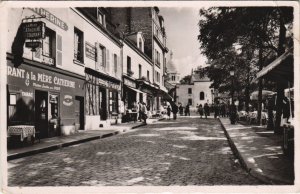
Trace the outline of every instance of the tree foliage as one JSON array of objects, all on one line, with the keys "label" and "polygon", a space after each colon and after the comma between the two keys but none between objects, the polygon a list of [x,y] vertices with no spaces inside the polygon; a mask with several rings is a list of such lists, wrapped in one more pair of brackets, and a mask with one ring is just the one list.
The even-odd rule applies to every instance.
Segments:
[{"label": "tree foliage", "polygon": [[191,80],[191,75],[187,75],[180,80],[180,84],[190,84]]},{"label": "tree foliage", "polygon": [[[244,91],[242,95],[248,102],[251,89],[259,89],[258,120],[260,120],[261,98],[261,92],[263,88],[262,80],[260,78],[257,86],[253,85],[253,80],[257,71],[261,69],[268,64],[269,60],[284,53],[286,47],[293,47],[292,35],[293,7],[213,7],[208,9],[200,9],[199,34],[198,39],[200,43],[201,52],[208,58],[211,66],[207,68],[208,74],[213,82],[212,87],[219,89],[219,91],[229,91],[233,85],[230,80],[229,71],[233,68],[235,71],[234,88],[237,93]],[[278,106],[279,111],[281,98],[277,98]],[[276,117],[280,117],[279,113]]]},{"label": "tree foliage", "polygon": [[259,69],[259,48],[262,51],[263,65],[267,64],[268,58],[273,58],[280,53],[280,47],[279,43],[280,37],[280,22],[282,22],[290,28],[293,17],[293,10],[289,7],[243,7],[237,8],[231,7],[215,7],[207,9],[200,9],[199,34],[198,39],[200,43],[200,47],[201,51],[209,60],[210,65],[207,69],[209,77],[213,80],[212,87],[219,89],[221,91],[228,91],[231,86],[229,71],[235,69],[235,82],[237,89],[244,88],[246,84],[251,85],[256,73]]}]

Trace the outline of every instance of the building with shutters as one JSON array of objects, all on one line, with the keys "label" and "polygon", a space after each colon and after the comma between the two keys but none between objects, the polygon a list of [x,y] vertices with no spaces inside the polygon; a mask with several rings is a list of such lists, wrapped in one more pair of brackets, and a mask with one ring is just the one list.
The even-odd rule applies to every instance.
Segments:
[{"label": "building with shutters", "polygon": [[[167,93],[168,91],[165,86],[166,66],[166,55],[168,51],[166,43],[166,36],[164,24],[164,18],[159,13],[159,7],[138,7],[134,8],[128,7],[126,8],[108,8],[109,15],[110,21],[117,26],[119,31],[123,33],[124,36],[128,37],[128,39],[130,42],[132,34],[141,32],[143,34],[143,38],[141,44],[143,44],[143,52],[152,62],[152,69],[149,73],[150,83],[145,80],[138,80],[138,86],[140,90],[148,94],[149,98],[145,101],[150,104],[151,110],[155,111],[159,111],[162,104],[167,100],[172,100],[172,97]],[[124,54],[125,60],[123,64],[126,68],[125,62],[127,62],[126,56]],[[135,44],[139,47],[140,42],[135,42]],[[125,76],[126,78],[126,71]]]},{"label": "building with shutters", "polygon": [[[105,125],[119,114],[119,104],[121,100],[121,81],[122,77],[121,54],[122,43],[107,29],[109,25],[100,15],[106,11],[101,9],[96,9],[96,14],[77,8],[13,8],[8,12],[15,17],[8,17],[7,50],[7,94],[8,126],[23,124],[35,126],[36,131],[39,131],[42,138],[72,134],[79,130],[98,128],[101,124]],[[40,29],[44,29],[44,35]],[[35,48],[28,48],[36,45]]]},{"label": "building with shutters", "polygon": [[[151,111],[158,111],[164,99],[172,99],[167,93],[164,83],[165,67],[166,63],[165,55],[168,51],[166,44],[166,36],[163,23],[163,17],[159,15],[159,9],[155,7],[139,8],[111,8],[92,7],[88,8],[13,8],[8,12],[15,17],[8,17],[7,56],[7,94],[8,126],[24,124],[34,126],[40,133],[41,138],[72,134],[80,130],[86,130],[104,127],[113,123],[127,110],[132,107],[132,102],[146,102]],[[129,10],[132,16],[130,30],[122,28],[127,25],[128,21],[118,20],[116,14],[118,10],[123,10],[118,14],[125,13]]]}]

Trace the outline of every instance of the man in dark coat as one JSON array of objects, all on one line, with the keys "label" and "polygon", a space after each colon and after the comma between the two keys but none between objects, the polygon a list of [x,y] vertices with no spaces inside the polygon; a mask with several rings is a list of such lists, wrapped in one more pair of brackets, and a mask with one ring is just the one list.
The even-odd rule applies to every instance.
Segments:
[{"label": "man in dark coat", "polygon": [[204,108],[205,119],[206,118],[207,118],[208,115],[209,117],[209,107],[207,103],[205,103]]},{"label": "man in dark coat", "polygon": [[178,107],[175,103],[172,108],[173,116],[173,118],[175,121],[177,117]]}]

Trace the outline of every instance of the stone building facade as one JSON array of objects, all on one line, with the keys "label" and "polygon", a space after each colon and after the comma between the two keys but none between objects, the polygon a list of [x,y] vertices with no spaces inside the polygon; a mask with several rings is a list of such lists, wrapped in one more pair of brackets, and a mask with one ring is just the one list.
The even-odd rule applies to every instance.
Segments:
[{"label": "stone building facade", "polygon": [[210,104],[214,103],[214,89],[210,88],[211,82],[212,83],[209,78],[205,76],[203,78],[200,74],[200,70],[196,70],[191,73],[191,79],[189,84],[178,84],[177,87],[176,91],[177,95],[177,102],[183,104],[184,106],[188,104],[193,108],[196,108],[196,106],[202,104],[202,106],[206,103]]},{"label": "stone building facade", "polygon": [[[116,117],[120,120],[126,109],[130,108],[128,101],[131,97],[126,97],[126,88],[135,94],[135,101],[142,101],[147,103],[151,111],[158,110],[163,96],[167,97],[163,79],[165,72],[165,54],[167,50],[163,25],[163,18],[158,15],[160,9],[151,7],[143,8],[122,8],[110,8],[92,7],[86,8],[12,8],[8,13],[15,17],[8,17],[6,54],[7,52],[7,126],[19,124],[33,125],[43,138],[75,133],[79,130],[87,130],[109,125],[115,122]],[[126,15],[127,20],[117,20],[121,15],[117,17],[117,13]],[[121,29],[126,27],[126,32],[122,35]],[[37,34],[32,32],[31,30],[38,30]],[[130,57],[130,72],[128,67]],[[54,119],[56,124],[50,124]],[[154,28],[158,33],[154,34]],[[33,29],[34,24],[38,27]]]}]

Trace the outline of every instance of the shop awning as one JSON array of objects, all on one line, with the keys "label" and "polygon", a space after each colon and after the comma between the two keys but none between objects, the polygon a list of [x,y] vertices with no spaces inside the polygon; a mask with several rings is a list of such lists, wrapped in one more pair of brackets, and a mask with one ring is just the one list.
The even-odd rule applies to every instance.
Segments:
[{"label": "shop awning", "polygon": [[276,59],[271,63],[267,66],[257,73],[257,79],[262,77],[268,79],[276,81],[293,81],[294,76],[294,72],[293,70],[294,66],[292,49],[289,50]]},{"label": "shop awning", "polygon": [[161,89],[159,94],[163,97],[162,98],[170,102],[174,101],[173,100],[173,98],[166,92],[162,90]]},{"label": "shop awning", "polygon": [[143,92],[137,89],[126,85],[126,87],[138,93],[146,93],[144,92]]}]

